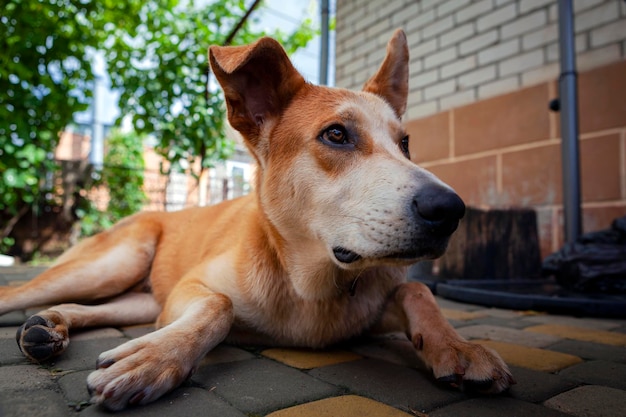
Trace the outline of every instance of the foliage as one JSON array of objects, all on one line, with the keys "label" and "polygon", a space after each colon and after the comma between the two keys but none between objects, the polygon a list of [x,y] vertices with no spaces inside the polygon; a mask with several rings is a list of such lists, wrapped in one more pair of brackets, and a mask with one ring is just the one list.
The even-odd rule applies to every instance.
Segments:
[{"label": "foliage", "polygon": [[[57,167],[51,156],[58,142],[58,133],[71,122],[74,113],[86,109],[90,96],[89,84],[93,78],[91,70],[89,51],[120,30],[136,27],[137,13],[144,3],[140,0],[118,2],[114,0],[97,1],[75,0],[44,1],[30,0],[4,0],[0,23],[0,222],[0,235],[4,248],[13,243],[9,237],[12,228],[31,205],[36,210],[52,186],[52,181],[45,181]],[[115,22],[116,28],[112,28],[110,22]]]},{"label": "foliage", "polygon": [[141,210],[143,205],[148,199],[143,191],[145,162],[144,157],[143,139],[135,132],[123,132],[115,129],[107,138],[107,151],[104,158],[104,165],[93,187],[104,187],[108,192],[108,204],[104,211],[99,210],[93,202],[89,201],[87,206],[78,210],[78,214],[81,221],[81,235],[88,236],[105,229],[109,227],[122,218]]},{"label": "foliage", "polygon": [[[160,8],[148,2],[139,14],[140,23],[133,37],[117,37],[109,43],[106,52],[106,61],[113,63],[111,73],[113,85],[123,89],[120,105],[123,114],[133,114],[135,130],[154,135],[158,141],[156,150],[173,164],[169,166],[174,169],[188,168],[192,174],[199,176],[202,170],[213,165],[215,161],[225,159],[233,150],[232,144],[223,134],[224,108],[221,95],[209,86],[207,54],[208,45],[222,44],[237,23],[246,12],[245,1],[217,0],[205,7],[196,7],[191,1],[188,7]],[[289,52],[306,45],[315,33],[308,20],[296,33],[289,35],[278,32],[271,34],[283,43]],[[233,43],[249,43],[266,33],[250,31],[249,24],[245,24],[233,39]],[[196,160],[200,161],[200,172],[192,171]]]},{"label": "foliage", "polygon": [[[201,160],[201,170],[227,156],[233,146],[223,138],[222,129],[224,106],[220,95],[209,88],[206,53],[209,44],[221,44],[245,13],[245,0],[217,0],[196,5],[192,0],[4,0],[0,24],[0,242],[11,245],[9,235],[13,226],[31,205],[36,210],[47,196],[54,196],[53,181],[46,181],[57,167],[53,160],[59,132],[72,121],[74,113],[85,110],[90,102],[93,79],[91,63],[96,50],[104,52],[113,86],[121,91],[121,114],[133,114],[135,130],[140,134],[150,133],[156,139],[158,152],[173,162],[174,169],[183,161]],[[314,33],[309,22],[292,35],[276,34],[290,52],[307,43]],[[263,34],[253,32],[246,22],[231,43],[246,43]]]}]

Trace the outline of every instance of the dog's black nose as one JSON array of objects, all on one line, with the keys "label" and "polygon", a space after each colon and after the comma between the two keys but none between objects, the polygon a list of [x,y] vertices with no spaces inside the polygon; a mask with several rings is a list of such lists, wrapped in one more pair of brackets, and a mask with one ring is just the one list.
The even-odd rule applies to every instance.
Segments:
[{"label": "dog's black nose", "polygon": [[430,185],[420,189],[415,196],[413,200],[413,209],[414,215],[429,227],[432,232],[441,235],[450,235],[456,230],[459,220],[465,215],[465,205],[461,198],[453,191],[438,185]]}]

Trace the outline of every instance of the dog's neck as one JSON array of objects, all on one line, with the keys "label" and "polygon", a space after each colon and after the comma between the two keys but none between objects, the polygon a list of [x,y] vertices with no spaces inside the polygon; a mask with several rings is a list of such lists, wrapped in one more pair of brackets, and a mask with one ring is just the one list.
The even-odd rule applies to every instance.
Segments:
[{"label": "dog's neck", "polygon": [[296,293],[302,298],[310,301],[336,298],[356,294],[357,283],[362,271],[350,271],[339,268],[329,257],[328,251],[320,245],[318,240],[310,239],[300,236],[286,236],[280,233],[266,217],[262,223],[262,227],[266,241],[276,255],[284,272],[288,277]]}]

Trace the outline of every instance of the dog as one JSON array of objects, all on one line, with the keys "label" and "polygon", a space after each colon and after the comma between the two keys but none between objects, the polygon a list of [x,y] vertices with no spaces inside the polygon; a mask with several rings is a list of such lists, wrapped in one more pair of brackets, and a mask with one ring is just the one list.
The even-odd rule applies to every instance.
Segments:
[{"label": "dog", "polygon": [[308,84],[297,71],[278,42],[265,37],[248,46],[209,47],[210,68],[223,89],[230,124],[239,131],[259,167],[253,193],[218,205],[168,213],[144,212],[128,217],[108,230],[78,243],[35,279],[18,287],[0,287],[0,314],[33,306],[54,305],[29,318],[17,331],[17,341],[23,354],[37,363],[59,354],[68,347],[70,329],[100,326],[122,326],[155,322],[157,330],[101,354],[87,382],[92,402],[112,411],[151,402],[177,387],[191,375],[203,357],[221,342],[270,346],[322,348],[364,334],[403,331],[436,379],[457,387],[491,393],[502,392],[515,382],[499,354],[461,338],[442,315],[430,290],[419,282],[406,282],[407,265],[442,255],[466,208],[462,200],[448,185],[410,161],[408,137],[401,121],[406,108],[408,88],[408,48],[405,34],[398,29],[389,41],[384,62],[360,92]]}]

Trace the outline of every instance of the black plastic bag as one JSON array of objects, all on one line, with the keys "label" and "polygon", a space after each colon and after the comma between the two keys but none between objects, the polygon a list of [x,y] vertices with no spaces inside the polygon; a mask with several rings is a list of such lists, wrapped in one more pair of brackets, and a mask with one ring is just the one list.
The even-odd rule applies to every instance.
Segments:
[{"label": "black plastic bag", "polygon": [[545,258],[542,267],[543,276],[554,276],[560,285],[571,290],[588,293],[626,293],[626,215],[613,221],[611,229],[584,234],[574,244],[565,244],[563,248]]}]

